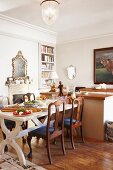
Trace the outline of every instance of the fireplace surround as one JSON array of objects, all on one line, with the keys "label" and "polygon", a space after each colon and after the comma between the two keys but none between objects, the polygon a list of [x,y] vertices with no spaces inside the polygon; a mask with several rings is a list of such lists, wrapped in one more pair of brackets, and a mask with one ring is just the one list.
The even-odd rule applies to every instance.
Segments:
[{"label": "fireplace surround", "polygon": [[[11,84],[9,85],[8,86],[8,94],[9,102],[10,104],[14,104],[15,103],[17,99],[17,94],[19,98],[20,96],[20,100],[18,97],[18,101],[19,99],[21,103],[23,101],[21,100],[24,93],[25,94],[29,92],[29,84]],[[16,96],[16,100],[15,98]]]}]

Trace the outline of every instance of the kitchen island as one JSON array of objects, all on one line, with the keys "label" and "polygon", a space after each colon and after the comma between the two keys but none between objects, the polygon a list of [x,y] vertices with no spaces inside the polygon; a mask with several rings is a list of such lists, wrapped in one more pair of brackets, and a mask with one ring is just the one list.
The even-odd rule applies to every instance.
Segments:
[{"label": "kitchen island", "polygon": [[92,93],[88,94],[82,95],[84,98],[84,102],[83,119],[83,129],[84,137],[87,139],[92,139],[98,141],[104,141],[105,137],[105,121],[108,120],[113,121],[113,96],[109,94],[99,94]]},{"label": "kitchen island", "polygon": [[112,94],[113,96],[113,89],[109,88],[104,89],[100,88],[102,89],[90,88],[84,88],[80,89],[81,94],[83,92],[93,93],[100,94]]}]

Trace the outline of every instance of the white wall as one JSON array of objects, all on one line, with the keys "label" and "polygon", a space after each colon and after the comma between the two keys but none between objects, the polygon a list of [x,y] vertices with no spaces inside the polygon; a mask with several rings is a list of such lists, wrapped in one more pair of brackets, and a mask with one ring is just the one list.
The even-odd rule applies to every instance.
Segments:
[{"label": "white wall", "polygon": [[[57,58],[56,56],[57,71],[59,76],[59,80],[62,80],[63,84],[71,86],[82,86],[89,87],[94,86],[93,78],[94,62],[93,49],[103,48],[108,47],[113,47],[113,35],[109,36],[98,38],[83,40],[69,43],[65,44],[61,44],[57,45]],[[65,70],[69,65],[72,65],[76,67],[76,78],[73,80],[69,80],[66,75]],[[113,88],[112,84],[111,86],[107,86]]]},{"label": "white wall", "polygon": [[8,77],[12,77],[12,58],[16,56],[18,51],[21,50],[23,54],[23,56],[27,59],[28,63],[28,76],[35,79],[36,83],[38,79],[38,45],[37,43],[36,43],[24,40],[21,40],[19,39],[6,36],[0,35],[0,61],[1,59],[0,72],[1,72],[0,77],[0,95],[7,95],[7,93],[8,87],[5,86],[5,82],[7,78]]},{"label": "white wall", "polygon": [[27,59],[28,63],[27,75],[34,79],[35,80],[34,91],[36,94],[38,91],[38,56],[39,58],[38,43],[40,42],[51,43],[55,44],[56,42],[56,37],[55,33],[50,32],[42,29],[40,27],[39,29],[33,26],[29,25],[28,25],[25,23],[21,23],[20,21],[14,20],[10,18],[5,17],[0,15],[0,95],[4,95],[8,96],[8,87],[4,85],[7,78],[8,77],[12,77],[12,58],[16,56],[18,51],[21,50],[23,54],[23,56]]}]

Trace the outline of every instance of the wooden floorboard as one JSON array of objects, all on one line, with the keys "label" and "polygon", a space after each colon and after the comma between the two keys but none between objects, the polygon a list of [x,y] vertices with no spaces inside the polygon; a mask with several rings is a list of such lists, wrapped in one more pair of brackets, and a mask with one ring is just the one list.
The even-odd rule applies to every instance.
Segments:
[{"label": "wooden floorboard", "polygon": [[[64,156],[61,149],[60,141],[58,138],[57,145],[55,145],[51,144],[51,149],[53,164],[51,165],[49,165],[47,154],[46,152],[45,141],[39,141],[35,138],[33,138],[32,143],[33,151],[33,155],[32,159],[28,159],[34,163],[39,165],[47,169],[48,170],[113,170],[113,143],[111,142],[100,142],[102,143],[90,142],[86,141],[84,144],[79,141],[75,139],[75,144],[76,148],[74,151],[71,147],[70,140],[66,138],[65,139],[66,155]],[[22,142],[23,141],[19,139],[17,142],[21,146],[23,151],[24,151],[25,155],[27,155],[29,151],[28,146],[27,144],[23,144]],[[10,152],[15,153],[15,151],[10,147],[9,146],[9,151],[12,151]],[[2,139],[2,135],[0,130],[0,142]]]}]

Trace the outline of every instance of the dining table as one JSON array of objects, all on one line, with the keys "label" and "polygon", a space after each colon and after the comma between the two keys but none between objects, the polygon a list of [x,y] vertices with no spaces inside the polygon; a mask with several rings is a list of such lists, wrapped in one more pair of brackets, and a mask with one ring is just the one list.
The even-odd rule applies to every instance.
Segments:
[{"label": "dining table", "polygon": [[[23,152],[21,148],[18,144],[16,140],[16,139],[21,138],[27,135],[28,135],[29,132],[34,130],[38,128],[47,124],[48,112],[47,108],[45,111],[41,110],[38,112],[32,112],[31,114],[23,116],[16,116],[11,112],[3,111],[5,112],[0,111],[0,118],[1,128],[5,135],[6,135],[6,139],[3,139],[0,144],[0,154],[4,154],[4,149],[6,145],[8,145],[12,146],[15,150],[17,154],[19,161],[21,165],[25,165],[26,167],[26,160]],[[15,121],[16,126],[15,127],[11,132],[6,126],[5,123],[5,119],[13,121]],[[23,122],[29,121],[31,120],[34,124],[34,125],[23,130],[21,126]],[[70,110],[72,106],[71,104],[65,104],[65,110]],[[42,123],[40,119],[41,118],[43,118],[41,117],[45,117],[44,121]],[[55,108],[52,108],[52,113],[56,112],[55,111]],[[61,112],[63,110],[63,106],[61,106],[60,109]],[[77,107],[77,105],[74,106]]]}]

